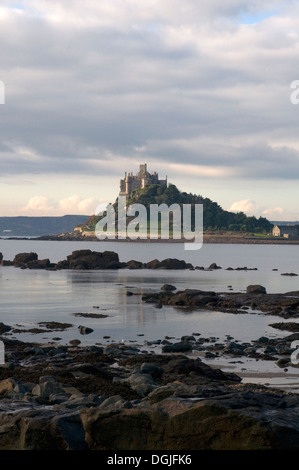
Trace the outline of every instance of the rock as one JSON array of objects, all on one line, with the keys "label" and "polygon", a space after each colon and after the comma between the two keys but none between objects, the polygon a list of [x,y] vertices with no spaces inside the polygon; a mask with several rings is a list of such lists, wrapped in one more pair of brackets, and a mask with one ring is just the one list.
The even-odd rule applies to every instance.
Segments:
[{"label": "rock", "polygon": [[181,337],[181,341],[192,341],[190,342],[194,341],[195,342],[196,340],[194,336],[190,335],[185,335]]},{"label": "rock", "polygon": [[295,322],[280,322],[276,323],[273,323],[268,325],[270,326],[277,329],[283,330],[296,332],[299,331],[299,324]]},{"label": "rock", "polygon": [[294,341],[299,340],[299,333],[294,333],[290,335],[289,335],[284,338],[285,341]]},{"label": "rock", "polygon": [[82,394],[72,394],[72,396],[68,398],[67,404],[66,404],[68,408],[90,407],[91,406],[99,406],[104,402],[105,398],[92,394],[88,394],[90,395],[86,396]]},{"label": "rock", "polygon": [[83,269],[81,270],[90,269],[117,269],[121,267],[119,260],[118,254],[110,251],[98,252],[87,249],[85,250],[79,250],[73,251],[71,255],[67,256],[67,259],[63,266],[69,269]]},{"label": "rock", "polygon": [[249,294],[265,294],[267,293],[265,287],[264,287],[260,285],[249,285],[246,290],[246,293]]},{"label": "rock", "polygon": [[157,385],[150,374],[144,373],[145,372],[141,373],[136,372],[138,373],[133,373],[128,379],[128,381],[132,389],[137,392],[140,396],[144,397],[150,393],[153,389],[157,387]]},{"label": "rock", "polygon": [[[113,348],[123,353],[120,358],[111,357],[103,353],[108,348],[88,347],[73,348],[60,346],[64,356],[49,354],[55,347],[48,345],[37,347],[7,340],[7,353],[15,357],[14,376],[0,381],[0,450],[135,450],[234,450],[294,450],[299,448],[299,400],[298,395],[255,384],[242,384],[241,377],[209,366],[200,359],[177,353],[145,355],[134,347],[116,343]],[[266,348],[273,345],[278,352],[279,346],[288,348],[289,342],[282,339],[276,341],[262,336],[256,344]],[[230,348],[234,350],[250,348],[250,343],[230,342]],[[290,364],[290,349],[280,365],[283,369]],[[213,342],[218,338],[211,338],[211,346],[222,348],[224,344]],[[37,349],[44,349],[44,355],[37,355]],[[1,374],[11,373],[5,369]]]},{"label": "rock", "polygon": [[262,345],[267,344],[269,342],[269,338],[264,336],[261,337],[260,336],[256,342]]},{"label": "rock", "polygon": [[185,341],[181,341],[176,343],[164,345],[162,348],[162,352],[164,353],[179,352],[186,352],[192,350],[192,344],[189,342]]},{"label": "rock", "polygon": [[32,252],[28,253],[20,253],[15,256],[13,262],[14,266],[18,267],[25,266],[30,262],[38,259],[38,255],[36,253]]},{"label": "rock", "polygon": [[276,362],[276,363],[279,367],[283,368],[290,363],[290,359],[286,358],[279,358]]},{"label": "rock", "polygon": [[13,378],[9,378],[0,381],[0,396],[4,395],[8,392],[12,392],[17,383]]},{"label": "rock", "polygon": [[159,269],[161,266],[161,262],[157,259],[153,259],[155,260],[152,260],[146,263],[145,266],[148,269]]},{"label": "rock", "polygon": [[277,352],[276,348],[272,345],[267,345],[264,350],[264,353],[267,354],[277,354]]},{"label": "rock", "polygon": [[285,397],[282,404],[282,397],[280,393],[265,392],[261,395],[258,391],[242,391],[238,393],[229,393],[225,396],[213,397],[196,401],[168,397],[156,403],[152,403],[151,407],[141,406],[123,411],[113,412],[108,415],[101,410],[92,408],[81,410],[81,418],[86,434],[86,440],[90,449],[163,450],[245,450],[296,449],[299,445],[299,431],[296,423],[298,419],[298,409],[293,399]]},{"label": "rock", "polygon": [[143,263],[135,260],[131,260],[127,262],[126,263],[125,267],[128,269],[141,269],[143,267]]},{"label": "rock", "polygon": [[162,291],[166,291],[168,292],[177,290],[175,289],[177,288],[173,285],[169,284],[164,284],[161,288]]},{"label": "rock", "polygon": [[82,326],[81,325],[79,326],[78,327],[80,334],[84,335],[92,333],[94,330],[88,327]]},{"label": "rock", "polygon": [[146,363],[142,363],[140,367],[140,372],[142,373],[149,374],[154,378],[160,377],[162,375],[163,369],[158,365],[154,363],[150,363],[144,362]]},{"label": "rock", "polygon": [[62,391],[62,388],[58,386],[58,385],[56,381],[51,379],[47,380],[45,379],[35,386],[32,391],[32,394],[38,396],[38,397],[48,399],[52,394],[56,394],[59,392],[57,391]]},{"label": "rock", "polygon": [[208,269],[213,270],[217,269],[221,269],[220,265],[219,267],[215,262],[211,264]]},{"label": "rock", "polygon": [[87,446],[84,439],[85,435],[81,421],[79,412],[70,410],[58,414],[54,412],[45,413],[43,417],[32,413],[22,420],[20,450],[86,450]]},{"label": "rock", "polygon": [[244,351],[245,347],[239,344],[234,342],[229,342],[231,343],[227,344],[223,350],[224,353],[226,353],[234,355],[243,355],[247,354]]},{"label": "rock", "polygon": [[2,335],[7,332],[11,330],[11,327],[10,326],[5,324],[2,322],[0,322],[0,335]]},{"label": "rock", "polygon": [[46,269],[50,267],[51,265],[50,261],[49,259],[45,259],[41,260],[36,259],[26,262],[26,264],[27,268],[32,269]]},{"label": "rock", "polygon": [[69,344],[73,346],[79,346],[81,343],[81,341],[77,339],[73,339],[69,341]]},{"label": "rock", "polygon": [[112,409],[117,410],[117,409],[126,407],[127,402],[122,396],[118,395],[115,395],[108,398],[101,397],[102,399],[102,401],[99,407],[101,409],[106,409],[104,410]]},{"label": "rock", "polygon": [[184,260],[179,260],[175,258],[174,259],[170,258],[168,258],[161,261],[160,261],[156,259],[146,263],[145,266],[148,269],[175,269],[173,270],[182,269],[188,269],[192,268],[192,265]]},{"label": "rock", "polygon": [[207,351],[205,353],[205,358],[209,359],[210,358],[215,358],[216,356],[217,355],[211,352]]}]

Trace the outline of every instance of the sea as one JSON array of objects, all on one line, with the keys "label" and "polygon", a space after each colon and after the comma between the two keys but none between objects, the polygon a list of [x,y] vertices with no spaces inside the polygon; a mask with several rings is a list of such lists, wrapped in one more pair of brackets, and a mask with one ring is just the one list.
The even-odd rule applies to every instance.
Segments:
[{"label": "sea", "polygon": [[[204,269],[186,270],[131,270],[127,269],[83,271],[61,270],[56,271],[23,269],[7,266],[0,267],[0,321],[12,327],[7,337],[34,343],[56,342],[60,344],[67,344],[74,339],[80,340],[82,345],[92,345],[120,343],[135,345],[146,352],[161,352],[161,342],[166,338],[176,341],[185,335],[196,335],[220,343],[227,342],[229,337],[238,342],[250,342],[264,336],[271,338],[281,338],[291,333],[273,328],[269,324],[284,320],[278,317],[250,312],[239,314],[204,311],[187,311],[169,306],[158,308],[142,301],[142,294],[159,291],[164,284],[172,284],[178,289],[192,288],[222,292],[245,292],[248,285],[255,284],[263,285],[269,293],[282,293],[299,290],[299,276],[283,276],[284,273],[299,274],[299,245],[235,244],[204,244],[199,250],[186,250],[184,243],[89,241],[54,241],[31,239],[10,239],[1,238],[0,249],[4,260],[12,260],[16,254],[31,251],[38,254],[39,259],[49,258],[51,262],[57,262],[64,259],[75,250],[88,249],[95,251],[113,251],[118,253],[120,261],[135,260],[145,262],[155,259],[162,260],[168,258],[182,259]],[[225,359],[221,357],[204,361],[225,370],[242,373],[243,381],[247,381],[285,388],[299,389],[299,369],[292,367],[284,371],[272,361],[258,361],[254,359]],[[53,331],[41,325],[48,322],[57,322],[71,324],[64,331]],[[91,334],[81,335],[79,326],[86,326],[92,330]],[[82,313],[102,315],[98,318],[77,316]],[[219,269],[208,269],[212,263],[216,263]],[[38,327],[42,332],[31,332]],[[134,294],[127,296],[127,290]],[[196,350],[193,355],[201,355]]]}]

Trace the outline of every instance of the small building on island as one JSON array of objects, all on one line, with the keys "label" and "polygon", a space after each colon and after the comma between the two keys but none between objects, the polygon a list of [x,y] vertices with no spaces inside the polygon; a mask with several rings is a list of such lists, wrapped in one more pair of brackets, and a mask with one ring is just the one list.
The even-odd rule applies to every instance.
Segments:
[{"label": "small building on island", "polygon": [[272,235],[277,237],[290,238],[296,238],[298,237],[298,233],[297,226],[295,225],[274,225],[272,232]]}]

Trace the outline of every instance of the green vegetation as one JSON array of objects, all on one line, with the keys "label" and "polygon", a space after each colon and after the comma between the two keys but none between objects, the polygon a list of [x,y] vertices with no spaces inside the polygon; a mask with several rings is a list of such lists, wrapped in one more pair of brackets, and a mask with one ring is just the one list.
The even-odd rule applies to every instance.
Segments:
[{"label": "green vegetation", "polygon": [[[261,217],[257,218],[253,216],[249,217],[242,212],[236,213],[223,210],[219,204],[201,196],[185,192],[180,192],[175,185],[169,183],[168,187],[163,187],[159,185],[150,185],[145,188],[136,190],[127,198],[127,207],[134,203],[139,203],[146,207],[149,213],[150,204],[165,204],[169,207],[173,204],[189,204],[193,205],[198,204],[203,204],[203,222],[205,231],[212,230],[218,230],[234,232],[249,232],[257,234],[269,234],[272,230],[273,225],[265,218]],[[100,217],[95,216],[88,219],[85,225],[85,230],[93,230]],[[117,212],[118,198],[113,205],[115,210],[117,220]]]}]

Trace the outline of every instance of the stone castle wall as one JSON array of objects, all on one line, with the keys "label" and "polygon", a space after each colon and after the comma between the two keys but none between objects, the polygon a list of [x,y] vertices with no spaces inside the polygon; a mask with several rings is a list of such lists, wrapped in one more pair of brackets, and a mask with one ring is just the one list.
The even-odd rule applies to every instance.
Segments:
[{"label": "stone castle wall", "polygon": [[137,175],[133,175],[133,172],[125,173],[125,178],[120,180],[120,190],[119,195],[127,195],[131,194],[134,190],[142,188],[152,184],[159,184],[167,187],[167,178],[164,180],[159,180],[158,172],[150,173],[147,170],[147,164],[142,164]]}]

